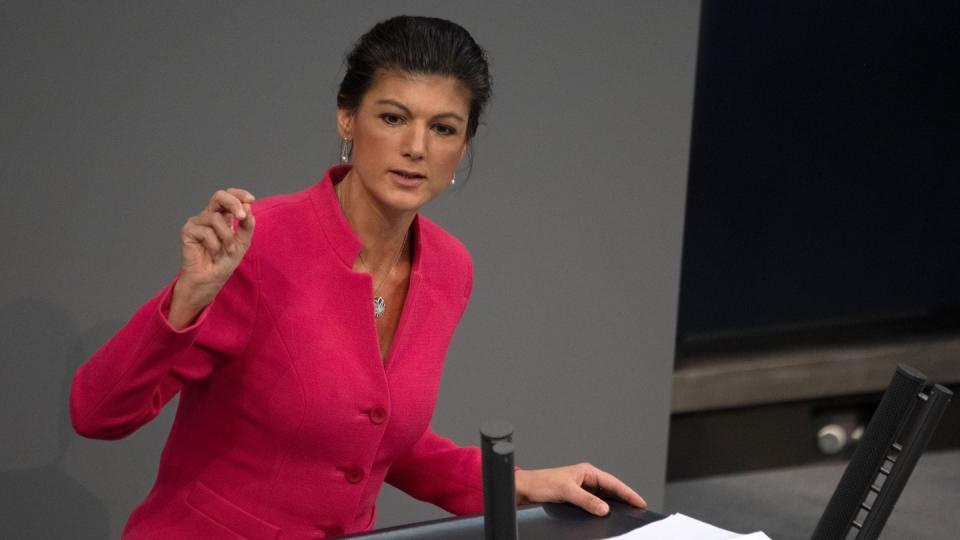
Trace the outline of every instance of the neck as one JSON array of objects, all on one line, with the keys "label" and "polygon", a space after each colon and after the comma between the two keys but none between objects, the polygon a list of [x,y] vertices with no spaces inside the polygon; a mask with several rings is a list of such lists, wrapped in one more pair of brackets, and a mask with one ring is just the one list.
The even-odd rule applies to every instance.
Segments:
[{"label": "neck", "polygon": [[[364,189],[362,183],[356,179],[354,171],[350,170],[336,187],[341,206],[348,221],[360,239],[362,246],[361,255],[369,271],[390,265],[397,259],[400,251],[408,252],[406,238],[416,212],[397,212],[386,209]],[[401,260],[407,260],[407,253],[400,253]]]}]

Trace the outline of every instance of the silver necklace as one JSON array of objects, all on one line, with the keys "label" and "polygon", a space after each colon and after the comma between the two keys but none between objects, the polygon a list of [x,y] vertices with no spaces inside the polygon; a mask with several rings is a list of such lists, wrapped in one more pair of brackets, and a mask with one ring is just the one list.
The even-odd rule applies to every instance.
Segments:
[{"label": "silver necklace", "polygon": [[[376,295],[380,288],[392,272],[393,269],[397,264],[406,244],[407,236],[405,232],[404,238],[398,251],[396,256],[381,281],[374,289],[373,306],[375,318],[379,319],[384,316],[386,309],[385,301],[382,296]],[[363,258],[362,253],[358,253],[361,264],[370,271],[371,276],[373,276],[373,271],[365,262]]]},{"label": "silver necklace", "polygon": [[[409,228],[405,233],[402,243],[393,261],[387,271],[373,290],[373,309],[376,320],[382,318],[386,312],[386,304],[384,298],[377,294],[380,288],[392,272],[393,269],[399,261],[399,259],[406,245],[407,237],[409,232]],[[335,191],[340,205],[344,212],[346,212],[343,202],[339,183],[335,186]],[[361,251],[358,255],[362,266],[370,273],[371,277],[375,274],[365,262]]]}]

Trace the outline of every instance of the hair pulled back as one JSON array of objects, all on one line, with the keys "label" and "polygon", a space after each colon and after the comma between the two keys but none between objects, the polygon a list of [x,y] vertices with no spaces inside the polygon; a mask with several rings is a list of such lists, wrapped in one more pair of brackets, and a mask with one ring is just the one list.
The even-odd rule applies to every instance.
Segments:
[{"label": "hair pulled back", "polygon": [[359,106],[363,96],[373,83],[378,70],[394,70],[407,73],[450,76],[460,81],[470,92],[470,109],[466,132],[467,139],[472,138],[476,132],[481,113],[491,94],[491,84],[485,52],[465,29],[450,21],[432,17],[398,16],[378,23],[360,38],[346,59],[346,73],[340,85],[337,97],[337,107],[353,111]]}]

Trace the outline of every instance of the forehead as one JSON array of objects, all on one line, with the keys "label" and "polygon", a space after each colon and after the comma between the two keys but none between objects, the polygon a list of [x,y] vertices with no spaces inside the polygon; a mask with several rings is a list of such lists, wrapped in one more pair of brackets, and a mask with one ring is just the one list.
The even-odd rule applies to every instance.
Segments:
[{"label": "forehead", "polygon": [[436,113],[441,112],[457,112],[465,118],[469,111],[470,94],[464,84],[454,77],[434,74],[422,74],[382,70],[377,72],[374,81],[365,93],[361,104],[373,104],[380,100],[387,99],[400,102],[412,110]]}]

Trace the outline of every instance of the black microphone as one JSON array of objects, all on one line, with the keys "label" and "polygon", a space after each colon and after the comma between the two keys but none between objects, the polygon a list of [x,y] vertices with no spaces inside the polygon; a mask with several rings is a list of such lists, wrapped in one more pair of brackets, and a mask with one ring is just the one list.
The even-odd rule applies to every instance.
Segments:
[{"label": "black microphone", "polygon": [[516,540],[518,536],[516,512],[516,496],[514,470],[514,448],[512,442],[513,428],[508,422],[493,420],[480,425],[483,474],[484,504],[484,528],[486,540]]}]

